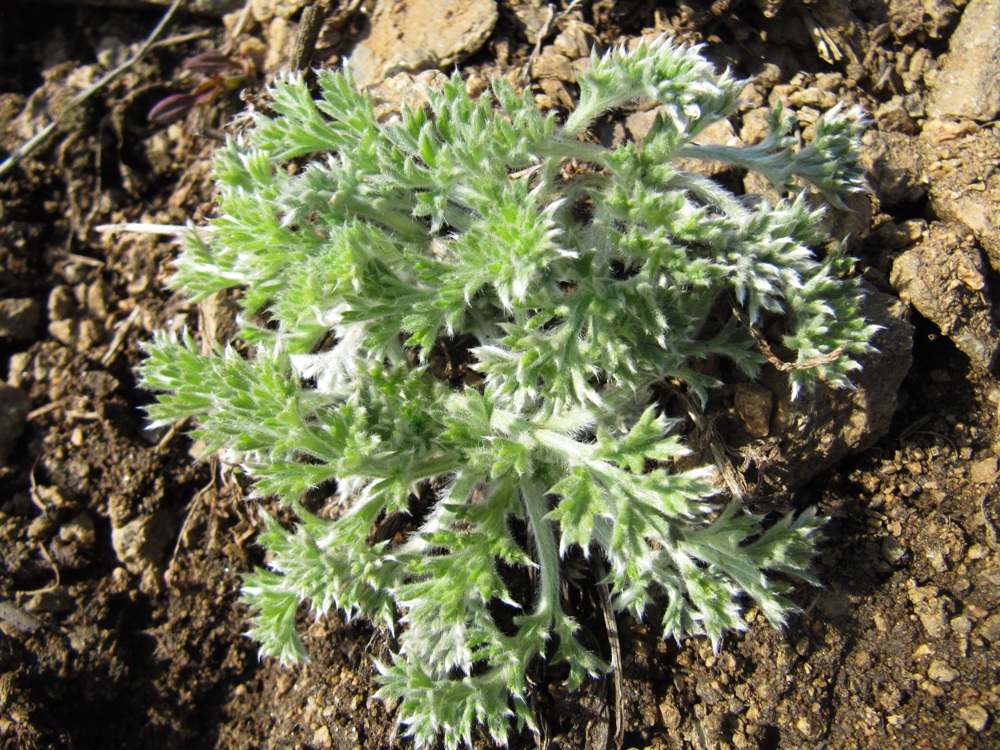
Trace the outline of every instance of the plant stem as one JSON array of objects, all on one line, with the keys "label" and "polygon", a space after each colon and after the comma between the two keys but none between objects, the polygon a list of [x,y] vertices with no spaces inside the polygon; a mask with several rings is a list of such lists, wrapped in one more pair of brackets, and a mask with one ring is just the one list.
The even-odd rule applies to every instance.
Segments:
[{"label": "plant stem", "polygon": [[547,614],[550,622],[561,612],[559,599],[560,579],[558,546],[552,523],[546,517],[547,509],[543,494],[530,478],[524,477],[521,484],[521,494],[534,537],[538,560],[540,584],[536,614]]}]

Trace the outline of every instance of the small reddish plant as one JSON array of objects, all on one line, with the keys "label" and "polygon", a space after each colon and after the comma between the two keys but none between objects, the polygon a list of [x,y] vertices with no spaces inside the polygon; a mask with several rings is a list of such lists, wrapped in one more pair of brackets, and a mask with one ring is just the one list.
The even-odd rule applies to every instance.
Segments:
[{"label": "small reddish plant", "polygon": [[210,50],[187,59],[184,63],[182,76],[193,80],[195,86],[189,91],[171,95],[158,102],[149,112],[148,118],[151,123],[159,125],[167,125],[180,119],[197,106],[202,106],[215,101],[222,92],[235,90],[243,87],[252,74],[252,64],[249,59],[242,55],[231,55],[224,48]]}]

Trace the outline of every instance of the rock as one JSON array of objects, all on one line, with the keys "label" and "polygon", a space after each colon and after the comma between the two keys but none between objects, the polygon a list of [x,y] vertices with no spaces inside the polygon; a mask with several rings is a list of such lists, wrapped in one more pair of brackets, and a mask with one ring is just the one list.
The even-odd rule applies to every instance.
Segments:
[{"label": "rock", "polygon": [[566,27],[555,39],[552,44],[556,51],[574,61],[589,56],[595,35],[594,27],[575,18],[570,18]]},{"label": "rock", "polygon": [[659,705],[660,718],[662,723],[667,729],[672,731],[677,729],[682,723],[683,717],[674,700],[669,698]]},{"label": "rock", "polygon": [[892,536],[888,536],[883,539],[880,549],[880,554],[883,560],[895,568],[903,565],[910,560],[910,553],[908,549]]},{"label": "rock", "polygon": [[737,383],[734,388],[734,408],[742,421],[746,430],[751,436],[759,438],[766,437],[770,434],[770,422],[772,414],[774,398],[770,390],[753,383]]},{"label": "rock", "polygon": [[752,452],[771,490],[788,491],[795,489],[839,462],[850,453],[867,449],[888,432],[897,402],[897,392],[912,363],[913,329],[907,319],[907,308],[892,296],[872,291],[862,302],[861,312],[869,322],[883,327],[873,337],[874,352],[858,357],[861,368],[851,377],[857,388],[850,390],[819,383],[813,391],[800,393],[796,401],[791,401],[787,377],[772,367],[764,367],[759,383],[775,395],[774,413],[771,422],[771,436],[754,444]]},{"label": "rock", "polygon": [[896,95],[889,101],[879,105],[873,115],[880,132],[898,132],[908,135],[914,135],[919,131],[916,122],[907,110],[902,96]]},{"label": "rock", "polygon": [[97,354],[97,347],[103,342],[104,334],[102,329],[97,322],[92,319],[87,318],[80,321],[77,330],[77,336],[76,345],[77,351],[87,354]]},{"label": "rock", "polygon": [[0,466],[5,464],[21,436],[25,426],[30,408],[30,398],[27,393],[17,388],[4,384],[0,384]]},{"label": "rock", "polygon": [[95,526],[93,520],[86,511],[82,511],[59,529],[59,539],[68,543],[76,543],[86,546],[90,546],[94,544],[95,540]]},{"label": "rock", "polygon": [[113,291],[109,285],[100,278],[87,286],[85,293],[85,301],[88,313],[97,318],[103,318],[107,316],[111,310],[111,302],[113,298]]},{"label": "rock", "polygon": [[57,341],[69,347],[75,347],[78,339],[78,322],[75,320],[67,318],[68,319],[54,320],[49,323],[48,330],[49,334]]},{"label": "rock", "polygon": [[875,240],[886,249],[892,251],[904,250],[912,246],[922,239],[927,229],[927,222],[922,219],[908,219],[897,223],[889,221],[879,225],[875,232]]},{"label": "rock", "polygon": [[948,116],[965,117],[980,121],[993,120],[1000,112],[1000,10],[1000,0],[970,0],[949,42],[949,52],[933,82],[931,89],[928,113],[935,117]]},{"label": "rock", "polygon": [[992,643],[1000,643],[1000,613],[989,615],[979,626],[977,633]]},{"label": "rock", "polygon": [[56,526],[56,522],[54,518],[47,514],[43,514],[32,519],[25,532],[28,538],[33,541],[38,541],[46,539],[52,536]]},{"label": "rock", "polygon": [[990,720],[990,715],[982,705],[978,704],[970,704],[959,709],[959,715],[974,732],[982,732],[988,727]]},{"label": "rock", "polygon": [[865,191],[846,196],[845,203],[849,210],[843,210],[830,206],[821,196],[814,194],[810,196],[810,203],[814,208],[826,208],[821,224],[821,230],[836,242],[846,241],[849,251],[855,251],[870,234],[874,216],[873,197]]},{"label": "rock", "polygon": [[47,309],[48,315],[51,320],[57,320],[71,317],[76,307],[76,303],[72,288],[66,285],[57,285],[50,292],[47,303]]},{"label": "rock", "polygon": [[933,39],[941,39],[944,32],[953,22],[959,11],[958,4],[952,0],[890,0],[888,4],[888,19],[891,30],[897,38],[902,38],[916,32],[920,32]]},{"label": "rock", "polygon": [[114,526],[112,530],[112,545],[119,560],[129,572],[140,578],[140,588],[147,592],[159,591],[165,554],[173,537],[173,519],[167,511],[160,510],[150,515],[142,516],[120,526]]},{"label": "rock", "polygon": [[37,301],[31,298],[12,298],[0,300],[0,337],[24,340],[33,338],[41,318],[41,307]]},{"label": "rock", "polygon": [[982,128],[970,120],[959,121],[947,119],[931,119],[923,121],[920,130],[920,139],[936,147],[961,138],[981,132]]},{"label": "rock", "polygon": [[964,637],[968,636],[971,632],[972,628],[972,622],[968,617],[960,616],[951,619],[950,624],[952,631],[957,635]]},{"label": "rock", "polygon": [[576,74],[570,58],[556,51],[555,47],[550,45],[545,47],[538,59],[532,67],[532,71],[538,79],[555,79],[569,83],[576,83]]},{"label": "rock", "polygon": [[841,100],[834,92],[814,87],[808,87],[793,91],[789,96],[789,101],[797,108],[810,107],[824,111],[831,109]]},{"label": "rock", "polygon": [[513,13],[517,23],[522,27],[525,38],[533,45],[538,39],[539,35],[549,19],[549,9],[545,0],[509,0],[504,3],[505,9]]},{"label": "rock", "polygon": [[629,134],[634,141],[641,143],[649,133],[661,109],[656,109],[634,112],[626,116],[625,121],[625,126]]},{"label": "rock", "polygon": [[416,73],[433,68],[448,68],[477,51],[491,34],[498,16],[495,0],[379,0],[371,18],[369,31],[354,49],[348,60],[348,64],[359,86],[368,86],[398,72]]},{"label": "rock", "polygon": [[[372,99],[376,117],[382,124],[398,119],[403,107],[417,109],[428,104],[426,92],[432,89],[438,89],[449,80],[440,70],[422,72],[415,76],[409,73],[400,73],[390,77],[370,87],[369,92]],[[227,309],[224,314],[230,321],[235,318],[234,312]]]},{"label": "rock", "polygon": [[923,316],[930,320],[965,353],[976,368],[989,372],[996,363],[1000,337],[992,319],[992,311],[981,254],[969,230],[961,225],[935,223],[930,227],[927,239],[901,255],[894,261],[890,274],[890,282],[903,301],[913,305]]},{"label": "rock", "polygon": [[[5,632],[10,631],[18,631],[26,633],[32,633],[43,625],[39,619],[18,607],[12,602],[0,600],[0,630]],[[5,622],[10,628],[2,627]],[[9,635],[14,636],[15,632],[8,632]]]},{"label": "rock", "polygon": [[[934,151],[928,170],[931,183],[929,194],[931,207],[942,220],[961,222],[974,231],[977,240],[985,251],[993,268],[1000,271],[1000,172],[995,168],[1000,162],[1000,133],[995,129],[965,129],[955,131],[961,134],[952,139],[940,142]],[[926,139],[928,129],[926,124],[920,138]]]},{"label": "rock", "polygon": [[96,540],[95,525],[88,512],[84,511],[59,528],[57,537],[51,542],[51,555],[61,570],[65,569],[72,570],[80,569],[86,565],[93,550]]},{"label": "rock", "polygon": [[915,587],[908,590],[907,594],[924,629],[930,638],[939,639],[949,634],[949,623],[947,615],[947,608],[950,600],[941,594],[940,589],[931,586]]},{"label": "rock", "polygon": [[105,370],[88,370],[80,375],[78,380],[84,392],[92,396],[97,399],[104,400],[117,391],[121,386],[121,382],[113,375]]},{"label": "rock", "polygon": [[11,355],[8,364],[8,376],[7,381],[8,385],[20,388],[25,385],[30,378],[33,358],[30,352],[18,352]]},{"label": "rock", "polygon": [[[968,547],[964,530],[944,514],[935,513],[930,515],[917,531],[918,538],[915,545],[934,571],[941,573],[947,572],[961,562]],[[900,491],[905,494],[905,486],[901,486]]]},{"label": "rock", "polygon": [[961,674],[953,668],[944,660],[935,659],[930,664],[928,670],[928,677],[936,682],[949,683],[954,682]]},{"label": "rock", "polygon": [[276,16],[264,24],[264,37],[267,47],[262,65],[264,71],[276,71],[290,59],[294,45],[297,31],[296,25],[282,16]]},{"label": "rock", "polygon": [[970,480],[975,484],[984,484],[989,483],[995,480],[1000,472],[1000,460],[996,457],[991,457],[977,462],[970,467]]},{"label": "rock", "polygon": [[251,12],[255,20],[259,22],[265,22],[277,17],[289,19],[307,5],[313,2],[313,0],[250,0],[250,6]]},{"label": "rock", "polygon": [[803,735],[806,737],[812,737],[816,732],[815,728],[808,718],[808,717],[803,716],[798,718],[795,724],[795,728]]},{"label": "rock", "polygon": [[859,157],[861,163],[869,173],[869,183],[884,206],[891,207],[917,203],[925,198],[929,189],[929,179],[924,166],[930,150],[926,143],[917,138],[897,132],[887,132],[871,131],[863,136]]},{"label": "rock", "polygon": [[331,734],[329,728],[324,725],[319,727],[314,733],[312,740],[312,746],[321,750],[327,750],[333,746]]}]

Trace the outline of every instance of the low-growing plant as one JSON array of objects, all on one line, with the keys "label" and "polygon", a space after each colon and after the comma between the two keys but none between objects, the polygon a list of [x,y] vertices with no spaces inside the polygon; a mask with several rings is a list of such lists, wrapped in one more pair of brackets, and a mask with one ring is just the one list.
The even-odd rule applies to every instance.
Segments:
[{"label": "low-growing plant", "polygon": [[182,76],[187,78],[189,84],[192,77],[196,79],[187,92],[170,95],[159,101],[147,115],[149,122],[158,125],[166,125],[185,117],[194,107],[205,106],[216,100],[222,92],[240,89],[246,84],[252,73],[252,66],[248,58],[244,56],[228,54],[226,48],[202,53],[185,60],[182,66]]},{"label": "low-growing plant", "polygon": [[[697,51],[660,40],[593,56],[579,79],[580,103],[562,124],[500,78],[475,101],[457,74],[440,90],[426,91],[427,103],[383,124],[347,72],[318,71],[318,99],[299,76],[284,76],[270,88],[272,114],[258,114],[252,131],[229,142],[217,155],[218,213],[204,236],[190,231],[172,283],[194,300],[235,288],[242,310],[237,342],[205,356],[188,336],[158,335],[141,370],[143,386],[160,394],[148,413],[156,425],[196,416],[195,436],[238,461],[254,480],[252,497],[274,496],[301,520],[292,530],[267,518],[267,567],[247,576],[244,591],[262,653],[291,664],[306,657],[295,623],[303,600],[320,616],[334,609],[383,624],[398,636],[398,650],[379,666],[381,697],[396,704],[399,721],[420,745],[442,735],[448,749],[470,742],[477,723],[503,744],[512,726],[537,728],[529,706],[529,668],[564,661],[569,688],[609,668],[584,642],[564,594],[567,556],[599,558],[614,609],[640,617],[656,611],[665,638],[704,633],[717,647],[726,630],[744,630],[747,601],[778,626],[793,611],[786,574],[808,581],[820,522],[811,510],[767,524],[735,502],[723,503],[707,468],[681,469],[684,439],[650,394],[665,378],[702,401],[719,382],[706,362],[724,360],[751,376],[765,360],[757,327],[767,315],[772,348],[785,354],[793,392],[822,380],[845,386],[874,329],[858,314],[859,290],[842,245],[816,251],[827,239],[806,194],[813,188],[837,206],[862,186],[854,151],[861,126],[856,113],[828,112],[815,123],[812,142],[797,150],[792,118],[776,106],[764,141],[747,147],[699,145],[692,140],[708,126],[734,112],[744,82],[716,71]],[[606,148],[584,137],[591,126],[617,108],[651,99],[659,114],[644,141]],[[761,172],[784,198],[773,201],[736,195],[705,176],[677,167],[681,158],[719,162]],[[323,515],[306,512],[299,500],[326,487]]]}]

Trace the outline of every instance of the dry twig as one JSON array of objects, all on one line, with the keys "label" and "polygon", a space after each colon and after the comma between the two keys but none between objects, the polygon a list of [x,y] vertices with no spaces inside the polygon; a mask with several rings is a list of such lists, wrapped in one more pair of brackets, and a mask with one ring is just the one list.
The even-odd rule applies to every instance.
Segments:
[{"label": "dry twig", "polygon": [[100,361],[102,365],[107,366],[111,363],[124,343],[126,337],[140,312],[137,306],[122,323],[118,325],[113,338],[106,351],[102,356]]},{"label": "dry twig", "polygon": [[325,9],[318,3],[306,7],[303,11],[290,62],[291,71],[302,71],[308,68],[312,61],[320,31],[325,17]]},{"label": "dry twig", "polygon": [[625,726],[624,721],[624,675],[620,638],[616,618],[612,605],[609,587],[606,580],[607,572],[603,562],[597,554],[591,558],[595,575],[598,581],[597,589],[609,644],[614,688],[615,733],[614,738],[616,750],[621,750],[624,745]]},{"label": "dry twig", "polygon": [[1000,476],[1000,474],[996,474],[990,481],[990,485],[980,499],[980,510],[983,520],[986,533],[986,540],[989,547],[995,551],[1000,551],[1000,534],[987,509],[987,501],[994,492],[997,480]]},{"label": "dry twig", "polygon": [[832,363],[839,359],[845,353],[841,346],[826,354],[798,363],[791,363],[780,359],[773,351],[770,345],[760,331],[750,323],[745,314],[738,306],[733,305],[731,309],[739,322],[747,329],[765,358],[779,371],[785,373],[796,370],[810,369],[819,365]]}]

